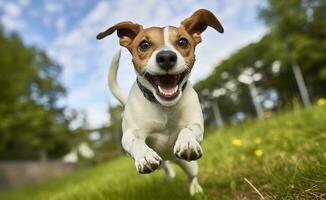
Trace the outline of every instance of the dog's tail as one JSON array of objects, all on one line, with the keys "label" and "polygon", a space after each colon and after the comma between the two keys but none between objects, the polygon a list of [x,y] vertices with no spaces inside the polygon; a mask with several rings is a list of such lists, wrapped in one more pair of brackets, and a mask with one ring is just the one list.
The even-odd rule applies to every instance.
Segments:
[{"label": "dog's tail", "polygon": [[117,71],[119,67],[119,63],[121,54],[121,50],[119,50],[114,56],[111,62],[108,75],[108,84],[110,89],[112,93],[119,101],[123,106],[126,104],[127,98],[119,86],[117,82]]}]

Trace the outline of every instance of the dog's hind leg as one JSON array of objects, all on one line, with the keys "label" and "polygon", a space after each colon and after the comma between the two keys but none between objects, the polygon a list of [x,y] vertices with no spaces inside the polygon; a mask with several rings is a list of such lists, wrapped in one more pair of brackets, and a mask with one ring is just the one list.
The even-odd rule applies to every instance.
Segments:
[{"label": "dog's hind leg", "polygon": [[201,187],[198,182],[197,178],[198,172],[198,166],[197,161],[190,161],[190,162],[180,159],[176,159],[175,162],[184,170],[188,177],[189,183],[189,191],[191,196],[192,196],[197,193],[202,193],[203,191]]},{"label": "dog's hind leg", "polygon": [[170,161],[166,160],[168,161],[163,161],[162,164],[162,166],[165,172],[166,176],[168,180],[171,180],[175,178],[175,172],[172,167]]}]

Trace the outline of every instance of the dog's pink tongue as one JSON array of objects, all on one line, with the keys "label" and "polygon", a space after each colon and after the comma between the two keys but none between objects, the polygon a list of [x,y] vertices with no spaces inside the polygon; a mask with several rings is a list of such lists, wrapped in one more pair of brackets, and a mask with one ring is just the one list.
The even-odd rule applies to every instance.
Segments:
[{"label": "dog's pink tongue", "polygon": [[170,97],[174,95],[177,91],[178,87],[178,85],[176,85],[172,87],[158,86],[159,92],[164,95],[168,97]]}]

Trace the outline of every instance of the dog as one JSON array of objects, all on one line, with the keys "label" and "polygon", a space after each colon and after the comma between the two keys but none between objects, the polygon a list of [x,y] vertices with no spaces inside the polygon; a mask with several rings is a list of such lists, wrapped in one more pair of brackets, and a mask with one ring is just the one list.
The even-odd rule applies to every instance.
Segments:
[{"label": "dog", "polygon": [[202,156],[202,149],[200,145],[203,139],[204,128],[202,111],[197,94],[188,79],[195,61],[195,46],[201,42],[201,34],[208,26],[223,34],[224,30],[218,19],[209,10],[199,9],[188,18],[182,21],[180,27],[171,26],[143,28],[143,26],[129,21],[119,23],[98,34],[96,39],[102,39],[116,31],[119,38],[120,45],[128,49],[132,56],[132,62],[136,72],[137,78],[127,98],[118,85],[116,78],[121,52],[116,53],[112,60],[108,77],[109,88],[113,94],[124,106],[122,125],[123,134],[122,139],[122,145],[124,149],[134,159],[136,168],[139,173],[150,173],[162,166],[166,173],[168,178],[173,179],[175,174],[168,161],[173,161],[181,167],[187,175],[189,180],[189,191],[192,196],[203,191],[197,180],[198,168],[197,160]]}]

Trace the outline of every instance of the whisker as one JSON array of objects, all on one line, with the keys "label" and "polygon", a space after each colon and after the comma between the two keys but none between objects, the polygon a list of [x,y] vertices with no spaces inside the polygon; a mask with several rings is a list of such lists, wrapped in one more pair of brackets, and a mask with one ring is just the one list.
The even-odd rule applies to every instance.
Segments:
[{"label": "whisker", "polygon": [[145,69],[141,74],[141,76],[146,76],[147,72],[148,73]]},{"label": "whisker", "polygon": [[185,66],[185,71],[186,69],[187,73],[190,73],[190,68],[187,64],[183,65]]}]

